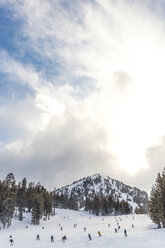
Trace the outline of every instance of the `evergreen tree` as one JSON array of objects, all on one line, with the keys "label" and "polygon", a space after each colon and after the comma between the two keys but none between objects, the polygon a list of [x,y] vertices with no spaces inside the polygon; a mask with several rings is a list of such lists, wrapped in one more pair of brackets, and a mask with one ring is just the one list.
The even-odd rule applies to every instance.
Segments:
[{"label": "evergreen tree", "polygon": [[85,206],[84,210],[87,211],[91,211],[91,202],[90,198],[86,197]]},{"label": "evergreen tree", "polygon": [[109,206],[108,201],[105,197],[102,197],[101,202],[101,213],[104,217],[105,216],[109,214],[109,207],[108,204]]},{"label": "evergreen tree", "polygon": [[52,193],[51,192],[52,200],[53,214],[55,217],[55,210],[57,203],[57,197],[55,192],[56,190],[56,189],[55,187]]},{"label": "evergreen tree", "polygon": [[156,184],[152,187],[150,197],[148,206],[149,214],[150,217],[153,221],[155,223],[158,225],[158,228],[161,228],[161,224],[165,229],[165,168],[162,173],[163,174],[158,173],[155,183]]},{"label": "evergreen tree", "polygon": [[12,224],[11,223],[16,205],[16,193],[17,187],[16,187],[14,175],[11,173],[7,175],[7,176],[3,182],[0,182],[0,220],[3,226],[3,228],[8,227]]},{"label": "evergreen tree", "polygon": [[42,186],[39,183],[35,185],[33,182],[29,183],[28,188],[27,186],[27,182],[26,178],[24,178],[21,183],[20,181],[17,186],[13,173],[9,173],[3,181],[0,181],[0,223],[2,224],[3,228],[8,227],[12,224],[11,223],[15,210],[17,209],[19,213],[19,220],[23,220],[23,213],[27,207],[28,211],[32,213],[32,221],[31,219],[32,224],[39,224],[40,220],[44,214],[48,219],[52,213],[52,194],[50,193]]},{"label": "evergreen tree", "polygon": [[34,183],[32,182],[31,181],[28,185],[26,197],[26,207],[27,207],[29,212],[31,212],[33,202],[33,198],[35,190],[34,189]]},{"label": "evergreen tree", "polygon": [[48,193],[45,189],[43,193],[44,205],[44,216],[49,219],[51,214],[52,214],[52,195]]},{"label": "evergreen tree", "polygon": [[97,215],[98,216],[100,212],[100,206],[101,208],[100,204],[101,205],[99,201],[99,198],[96,196],[95,196],[93,201],[92,204],[92,213]]},{"label": "evergreen tree", "polygon": [[35,193],[33,197],[32,210],[32,215],[31,224],[38,225],[40,224],[40,220],[42,217],[44,210],[44,200],[42,194],[39,194]]}]

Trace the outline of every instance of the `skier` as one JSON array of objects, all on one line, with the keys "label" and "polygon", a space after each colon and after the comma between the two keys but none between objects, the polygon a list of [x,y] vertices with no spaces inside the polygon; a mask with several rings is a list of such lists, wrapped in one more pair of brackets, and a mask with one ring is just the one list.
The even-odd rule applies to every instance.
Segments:
[{"label": "skier", "polygon": [[36,240],[40,240],[40,237],[38,233],[36,239]]},{"label": "skier", "polygon": [[54,242],[54,239],[52,234],[51,237],[51,242]]},{"label": "skier", "polygon": [[134,224],[132,224],[132,228],[134,228]]},{"label": "skier", "polygon": [[66,235],[65,235],[63,236],[62,237],[62,238],[63,243],[66,239],[67,241]]},{"label": "skier", "polygon": [[90,233],[88,233],[89,240],[92,240]]},{"label": "skier", "polygon": [[110,224],[107,225],[110,227]]},{"label": "skier", "polygon": [[115,227],[115,233],[117,233],[117,229]]},{"label": "skier", "polygon": [[124,233],[125,237],[127,237],[127,233],[126,229],[124,229]]},{"label": "skier", "polygon": [[11,244],[12,247],[14,242],[12,238],[11,237],[10,240],[9,240]]},{"label": "skier", "polygon": [[99,230],[98,233],[99,237],[101,237],[101,232]]},{"label": "skier", "polygon": [[120,226],[118,226],[118,231],[120,228]]},{"label": "skier", "polygon": [[86,232],[86,227],[84,227],[84,232]]},{"label": "skier", "polygon": [[61,226],[61,231],[63,231],[63,228]]}]

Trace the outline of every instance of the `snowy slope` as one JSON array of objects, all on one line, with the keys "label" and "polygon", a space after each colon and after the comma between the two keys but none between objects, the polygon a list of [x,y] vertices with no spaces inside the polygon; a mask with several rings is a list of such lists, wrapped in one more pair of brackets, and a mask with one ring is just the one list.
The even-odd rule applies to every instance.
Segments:
[{"label": "snowy slope", "polygon": [[100,197],[102,196],[106,197],[111,196],[115,199],[119,199],[119,201],[124,200],[128,202],[133,208],[134,209],[140,206],[141,205],[145,207],[147,206],[148,198],[148,196],[146,192],[139,189],[135,187],[131,187],[117,180],[115,180],[107,176],[100,174],[95,174],[95,175],[84,178],[79,180],[80,181],[73,182],[73,184],[66,186],[56,190],[56,194],[65,196],[69,199],[70,196],[74,197],[78,202],[79,207],[80,209],[84,207],[86,197],[88,197],[93,200],[95,195]]},{"label": "snowy slope", "polygon": [[[52,247],[65,248],[86,248],[90,247],[95,248],[122,248],[120,247],[129,248],[155,248],[164,247],[165,239],[165,230],[161,229],[162,230],[155,229],[155,226],[146,215],[135,215],[134,220],[132,215],[113,217],[114,216],[101,218],[103,217],[91,215],[85,212],[57,209],[57,215],[49,221],[41,221],[41,225],[37,226],[30,226],[30,216],[26,214],[26,218],[21,222],[15,220],[11,227],[4,230],[0,230],[0,248],[6,248],[10,247],[9,236],[12,235],[14,240],[14,247],[19,248],[48,248]],[[113,229],[117,227],[117,221],[121,227],[117,234]],[[61,240],[62,235],[67,235],[67,241],[63,242]],[[50,236],[54,234],[54,243],[50,243]],[[88,241],[88,233],[90,233],[92,237],[92,241]],[[128,235],[126,238],[123,231],[126,227]],[[36,241],[36,235],[40,234],[40,241]],[[101,232],[102,236],[98,238],[98,230]],[[86,227],[88,231],[84,232],[84,227]],[[74,224],[78,225],[74,229]],[[59,228],[63,226],[63,231]],[[134,228],[132,228],[132,224],[134,224]],[[26,225],[28,225],[28,229],[26,229]],[[41,229],[43,225],[45,229]],[[110,224],[110,227],[107,225]]]}]

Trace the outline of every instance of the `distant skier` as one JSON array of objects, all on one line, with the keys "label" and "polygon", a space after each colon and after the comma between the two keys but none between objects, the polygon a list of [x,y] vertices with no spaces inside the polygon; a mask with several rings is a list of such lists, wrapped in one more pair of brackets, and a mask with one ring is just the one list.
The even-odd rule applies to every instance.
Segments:
[{"label": "distant skier", "polygon": [[86,227],[84,227],[84,232],[86,232]]},{"label": "distant skier", "polygon": [[120,226],[118,226],[118,231],[120,228]]},{"label": "distant skier", "polygon": [[12,247],[14,242],[12,238],[11,237],[9,241],[11,244]]},{"label": "distant skier", "polygon": [[36,239],[36,240],[40,240],[40,238],[39,234],[37,234]]},{"label": "distant skier", "polygon": [[115,233],[117,233],[117,229],[115,227]]},{"label": "distant skier", "polygon": [[99,230],[98,233],[99,237],[101,237],[101,232]]},{"label": "distant skier", "polygon": [[62,240],[63,242],[67,240],[66,235],[64,235],[63,237],[62,235]]},{"label": "distant skier", "polygon": [[89,240],[92,240],[90,233],[88,233]]},{"label": "distant skier", "polygon": [[52,234],[51,237],[51,242],[54,242],[54,239]]},{"label": "distant skier", "polygon": [[132,228],[134,228],[134,224],[132,224]]},{"label": "distant skier", "polygon": [[107,225],[110,227],[110,224]]},{"label": "distant skier", "polygon": [[63,231],[63,228],[61,226],[61,231]]},{"label": "distant skier", "polygon": [[124,233],[125,237],[127,237],[127,233],[126,229],[124,229]]}]

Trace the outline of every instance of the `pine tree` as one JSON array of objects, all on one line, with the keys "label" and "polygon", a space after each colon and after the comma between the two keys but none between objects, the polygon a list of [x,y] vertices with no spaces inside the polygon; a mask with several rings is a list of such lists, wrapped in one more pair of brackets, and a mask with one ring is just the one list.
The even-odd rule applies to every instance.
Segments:
[{"label": "pine tree", "polygon": [[13,173],[9,173],[6,177],[4,181],[0,183],[0,221],[2,222],[3,228],[8,227],[12,224],[11,223],[16,205],[16,194],[17,188],[15,183],[15,179]]},{"label": "pine tree", "polygon": [[102,197],[101,202],[101,213],[104,217],[105,216],[109,214],[109,210],[108,201],[105,197]]},{"label": "pine tree", "polygon": [[26,196],[26,207],[27,207],[29,212],[31,212],[33,200],[34,192],[35,192],[34,189],[34,183],[32,182],[31,181],[28,185]]},{"label": "pine tree", "polygon": [[153,222],[158,225],[158,228],[161,228],[161,211],[162,205],[160,201],[160,197],[159,193],[154,186],[153,186],[151,191],[149,203],[148,205],[149,215]]},{"label": "pine tree", "polygon": [[85,207],[84,210],[87,211],[91,211],[91,202],[90,198],[86,197],[85,203]]},{"label": "pine tree", "polygon": [[51,214],[52,214],[52,195],[48,193],[45,189],[43,193],[42,193],[44,201],[44,216],[49,219]]},{"label": "pine tree", "polygon": [[164,207],[163,205],[165,200],[163,194],[164,190],[164,183],[165,177],[159,173],[158,173],[155,184],[152,188],[151,192],[148,206],[149,214],[149,215],[153,222],[157,224],[159,229],[160,227],[161,229],[161,222],[163,225],[164,228]]},{"label": "pine tree", "polygon": [[35,193],[33,197],[32,210],[32,216],[31,223],[34,225],[38,225],[40,224],[40,220],[42,217],[44,210],[44,200],[42,194]]},{"label": "pine tree", "polygon": [[98,216],[100,212],[100,206],[101,208],[100,204],[101,205],[99,202],[99,198],[96,196],[95,196],[93,201],[92,204],[92,213],[97,215]]},{"label": "pine tree", "polygon": [[161,182],[161,188],[162,202],[162,225],[164,229],[165,227],[165,168],[164,168],[162,173]]},{"label": "pine tree", "polygon": [[56,191],[56,189],[55,187],[52,193],[51,192],[52,197],[52,201],[53,213],[54,217],[55,215],[55,210],[57,202],[57,199],[55,191]]}]

